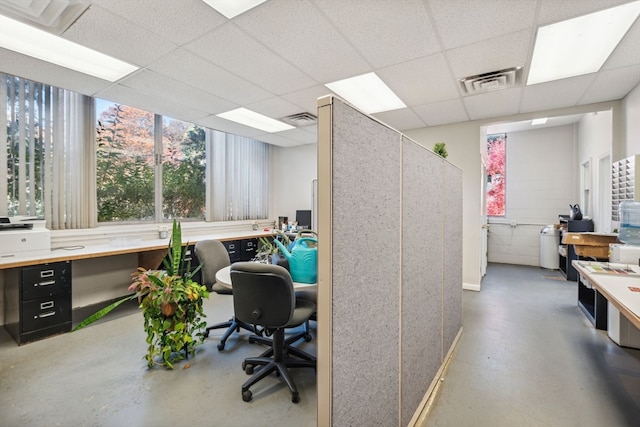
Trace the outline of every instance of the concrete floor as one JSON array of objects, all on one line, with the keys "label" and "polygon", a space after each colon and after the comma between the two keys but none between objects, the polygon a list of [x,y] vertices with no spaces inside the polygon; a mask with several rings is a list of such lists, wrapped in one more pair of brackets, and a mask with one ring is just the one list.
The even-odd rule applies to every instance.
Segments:
[{"label": "concrete floor", "polygon": [[[236,427],[276,426],[295,427],[316,425],[317,394],[314,369],[296,369],[292,372],[301,397],[299,404],[292,404],[287,386],[274,376],[263,380],[252,388],[253,400],[247,404],[241,397],[241,385],[248,377],[241,368],[243,358],[261,353],[265,347],[247,342],[248,332],[232,335],[223,351],[219,352],[216,347],[224,329],[213,330],[205,343],[190,360],[178,362],[172,371],[159,366],[148,370],[144,359],[146,346],[141,314],[136,305],[122,309],[107,321],[102,321],[79,331],[49,338],[18,347],[4,329],[0,327],[0,427],[52,426],[73,427],[80,426],[147,427],[182,426]],[[204,306],[210,323],[227,320],[232,315],[232,296],[212,294]],[[303,343],[299,346],[315,354],[315,343]]]},{"label": "concrete floor", "polygon": [[501,426],[530,427],[640,427],[640,351],[617,346],[603,331],[595,330],[577,306],[577,286],[575,282],[567,282],[559,273],[532,267],[491,264],[483,281],[481,292],[464,291],[464,332],[457,346],[436,398],[423,427],[496,427]]},{"label": "concrete floor", "polygon": [[[533,267],[491,264],[483,281],[481,292],[464,291],[464,331],[436,398],[423,427],[543,427],[640,426],[640,351],[618,347],[604,332],[595,330],[576,305],[577,286],[560,278],[560,273]],[[109,319],[80,331],[18,346],[4,329],[0,327],[0,426],[146,426],[153,427],[176,426],[253,427],[282,426],[311,427],[316,425],[316,381],[314,371],[306,369],[293,371],[302,398],[299,404],[291,403],[287,387],[274,377],[254,387],[254,400],[249,403],[242,402],[240,387],[247,377],[240,367],[243,358],[260,352],[262,348],[246,343],[247,332],[228,340],[226,351],[218,352],[216,346],[223,330],[214,331],[192,360],[177,363],[174,371],[159,368],[147,369],[143,357],[146,350],[141,312],[133,306],[124,308]],[[232,313],[231,297],[212,294],[206,305],[209,323],[226,320]],[[312,342],[303,346],[310,352],[316,351]]]}]

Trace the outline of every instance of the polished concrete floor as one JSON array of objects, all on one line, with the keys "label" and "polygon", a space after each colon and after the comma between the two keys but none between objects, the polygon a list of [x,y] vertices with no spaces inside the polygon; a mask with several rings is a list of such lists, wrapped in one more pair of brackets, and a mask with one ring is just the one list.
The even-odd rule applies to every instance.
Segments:
[{"label": "polished concrete floor", "polygon": [[[577,292],[575,283],[565,281],[559,273],[532,267],[492,264],[483,280],[481,292],[464,291],[464,331],[426,419],[421,420],[422,427],[613,427],[640,426],[640,351],[618,347],[601,331],[596,331],[576,305]],[[316,378],[312,369],[295,370],[294,377],[300,390],[301,403],[291,404],[287,388],[274,376],[254,388],[254,400],[248,404],[241,400],[240,386],[247,377],[240,367],[243,358],[260,352],[262,348],[247,343],[248,332],[230,339],[224,352],[219,352],[216,347],[222,330],[214,331],[192,360],[178,363],[173,371],[160,368],[147,369],[143,356],[146,350],[141,314],[134,306],[125,308],[108,320],[79,331],[20,346],[0,327],[0,427],[45,426],[137,426],[286,427],[311,427],[316,425]],[[231,297],[212,294],[205,307],[210,322],[225,320],[231,315]],[[353,368],[366,375],[366,363]],[[309,351],[316,351],[312,342],[304,344]]]},{"label": "polished concrete floor", "polygon": [[[133,305],[121,310],[109,319],[75,332],[48,338],[18,347],[4,329],[0,327],[0,427],[56,426],[67,427],[92,426],[135,427],[203,426],[212,427],[276,426],[295,427],[316,425],[317,393],[314,369],[295,369],[292,374],[300,392],[300,403],[292,404],[287,386],[273,375],[252,387],[253,400],[247,404],[241,398],[241,385],[248,377],[241,368],[243,358],[261,353],[265,347],[247,342],[248,332],[232,335],[224,351],[219,352],[216,347],[224,330],[214,330],[204,345],[199,348],[195,357],[176,364],[173,371],[159,366],[148,370],[144,359],[146,347],[141,312]],[[209,323],[228,320],[232,313],[232,296],[212,294],[205,305]],[[299,346],[310,352],[315,353],[315,343],[303,343]]]},{"label": "polished concrete floor", "polygon": [[595,330],[577,306],[577,286],[575,282],[567,282],[559,273],[532,267],[491,264],[483,281],[481,292],[464,291],[464,330],[423,427],[640,427],[640,351],[617,346],[603,331]]}]

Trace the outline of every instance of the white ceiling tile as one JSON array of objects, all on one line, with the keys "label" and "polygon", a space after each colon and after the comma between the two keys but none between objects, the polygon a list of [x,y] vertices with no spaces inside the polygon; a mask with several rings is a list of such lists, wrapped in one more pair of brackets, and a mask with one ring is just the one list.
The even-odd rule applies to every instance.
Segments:
[{"label": "white ceiling tile", "polygon": [[450,49],[476,43],[480,41],[530,28],[534,21],[537,0],[469,0],[465,1],[457,0],[427,0],[429,8],[433,14],[434,19],[445,49]]},{"label": "white ceiling tile", "polygon": [[[307,74],[319,83],[326,83],[364,73],[370,70],[370,66],[353,47],[333,26],[318,9],[307,0],[292,1],[270,1],[263,4],[252,13],[239,16],[234,22],[240,28]],[[340,2],[337,6],[342,7]]]},{"label": "white ceiling tile", "polygon": [[[401,109],[389,111],[373,114],[374,117],[391,127],[399,131],[423,127],[427,124],[410,108],[403,108]],[[389,124],[393,122],[393,125]]]},{"label": "white ceiling tile", "polygon": [[283,95],[282,98],[300,107],[302,111],[309,112],[316,115],[317,109],[317,99],[334,93],[324,85],[319,85],[314,87]]},{"label": "white ceiling tile", "polygon": [[[186,84],[147,70],[144,70],[118,82],[122,85],[138,91],[159,97],[173,103],[177,103],[191,107],[212,114],[218,114],[238,107],[236,104],[222,99],[200,89],[195,88]],[[165,89],[161,92],[156,91],[159,86]]]},{"label": "white ceiling tile", "polygon": [[272,93],[278,95],[309,87],[318,83],[312,79],[254,39],[241,31],[234,25],[229,23],[197,40],[186,45],[185,48],[198,54],[209,61],[251,82],[260,82],[261,86]]},{"label": "white ceiling tile", "polygon": [[[298,106],[280,97],[274,97],[255,103],[249,104],[245,107],[251,110],[275,119],[280,119],[286,116],[303,112]],[[311,111],[309,113],[315,114],[315,112]]]},{"label": "white ceiling tile", "polygon": [[471,120],[476,120],[489,117],[513,115],[517,113],[522,88],[510,88],[462,98],[463,102]]},{"label": "white ceiling tile", "polygon": [[640,65],[639,65],[602,72],[597,75],[595,79],[584,94],[579,100],[579,104],[585,104],[601,102],[621,99],[637,86],[640,84]]},{"label": "white ceiling tile", "polygon": [[64,88],[84,94],[89,96],[113,84],[104,80],[81,73],[47,62],[36,59],[13,51],[0,48],[0,72],[6,73],[25,78],[38,82]]},{"label": "white ceiling tile", "polygon": [[342,3],[337,8],[335,0],[316,0],[315,4],[321,9],[335,25],[338,31],[346,36],[351,42],[375,68],[379,68],[430,55],[441,49],[423,3],[415,1],[377,0],[373,8],[370,0],[352,0]]},{"label": "white ceiling tile", "polygon": [[99,98],[159,114],[165,115],[182,120],[194,122],[203,117],[207,113],[185,106],[168,103],[165,99],[148,94],[120,85],[114,85],[104,90],[99,92],[95,96]]},{"label": "white ceiling tile", "polygon": [[379,70],[376,74],[409,106],[419,105],[427,102],[431,103],[454,98],[459,95],[455,82],[450,73],[444,57],[441,53],[415,60]]},{"label": "white ceiling tile", "polygon": [[601,70],[610,70],[616,68],[620,68],[640,64],[640,24],[636,23],[627,33],[616,48],[612,53],[603,66]]},{"label": "white ceiling tile", "polygon": [[91,0],[91,3],[118,15],[125,19],[178,45],[182,45],[227,22],[225,18],[201,0],[158,1],[158,0]]},{"label": "white ceiling tile", "polygon": [[176,50],[154,62],[149,68],[158,73],[200,88],[223,99],[234,102],[240,105],[255,102],[272,97],[271,93],[225,70],[182,48]]},{"label": "white ceiling tile", "polygon": [[488,72],[495,71],[516,66],[523,66],[527,64],[533,42],[534,33],[530,30],[524,30],[504,36],[498,37],[478,43],[447,51],[446,54],[453,73],[456,78],[461,78]]},{"label": "white ceiling tile", "polygon": [[580,16],[619,5],[620,4],[627,3],[631,0],[564,0],[560,1],[556,0],[539,0],[539,11],[537,21],[537,25],[545,25]]},{"label": "white ceiling tile", "polygon": [[92,6],[63,34],[64,38],[70,40],[137,66],[145,66],[154,60],[166,54],[177,47],[176,45],[158,35],[125,20],[120,16],[97,6]]},{"label": "white ceiling tile", "polygon": [[575,106],[584,92],[595,79],[595,73],[586,75],[533,85],[527,86],[523,88],[520,112],[529,112],[547,110],[570,106]]},{"label": "white ceiling tile", "polygon": [[282,147],[291,147],[295,146],[315,143],[317,142],[317,138],[307,133],[292,134],[287,132],[293,132],[293,130],[289,131],[261,135],[255,139],[257,139],[264,142]]},{"label": "white ceiling tile", "polygon": [[413,107],[413,109],[420,118],[429,126],[435,126],[453,123],[468,121],[469,117],[460,98],[446,101]]}]

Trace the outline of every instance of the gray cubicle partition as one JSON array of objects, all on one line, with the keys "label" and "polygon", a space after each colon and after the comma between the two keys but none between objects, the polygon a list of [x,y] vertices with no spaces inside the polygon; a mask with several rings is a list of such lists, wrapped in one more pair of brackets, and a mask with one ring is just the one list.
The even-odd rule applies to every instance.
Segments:
[{"label": "gray cubicle partition", "polygon": [[462,195],[462,173],[458,168],[401,134],[335,97],[329,96],[318,100],[318,229],[319,235],[318,426],[406,426],[416,417],[425,401],[426,396],[462,326]]}]

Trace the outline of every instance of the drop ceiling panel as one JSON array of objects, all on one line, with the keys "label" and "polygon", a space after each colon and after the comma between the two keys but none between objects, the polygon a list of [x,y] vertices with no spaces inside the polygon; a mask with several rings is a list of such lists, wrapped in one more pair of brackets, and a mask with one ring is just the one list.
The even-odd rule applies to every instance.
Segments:
[{"label": "drop ceiling panel", "polygon": [[157,1],[159,0],[92,0],[91,3],[120,16],[125,19],[178,45],[182,45],[202,35],[227,22],[225,18],[201,0]]},{"label": "drop ceiling panel", "polygon": [[375,7],[371,7],[371,0],[352,0],[343,2],[338,9],[334,0],[322,0],[314,2],[324,12],[335,25],[339,32],[345,35],[362,54],[375,68],[379,68],[434,54],[441,49],[423,3],[419,2],[399,2],[395,0],[379,0],[375,2]]},{"label": "drop ceiling panel", "polygon": [[309,112],[315,115],[315,111],[303,111],[296,105],[280,97],[273,97],[268,99],[247,105],[247,108],[258,113],[277,119],[294,114],[304,112]]},{"label": "drop ceiling panel", "polygon": [[583,0],[540,0],[539,3],[540,6],[537,21],[537,25],[545,25],[571,18],[584,15],[601,10],[613,7],[617,5],[630,2],[627,0],[591,0],[587,1]]},{"label": "drop ceiling panel", "polygon": [[458,96],[458,91],[443,55],[437,54],[379,70],[378,74],[383,81],[409,106],[419,105],[427,102],[436,102],[454,98]]},{"label": "drop ceiling panel", "polygon": [[200,88],[205,91],[221,98],[241,105],[267,99],[273,96],[271,93],[249,82],[234,74],[211,63],[193,53],[183,49],[179,49],[153,63],[149,68],[158,73]]},{"label": "drop ceiling panel", "polygon": [[522,102],[520,107],[521,112],[529,112],[545,110],[577,105],[582,95],[595,78],[595,73],[587,75],[550,82],[527,86],[523,90]]},{"label": "drop ceiling panel", "polygon": [[373,114],[377,119],[384,123],[393,123],[398,127],[393,127],[397,130],[404,129],[411,129],[423,127],[427,124],[410,108],[404,108],[395,110]]},{"label": "drop ceiling panel", "polygon": [[212,115],[198,120],[198,124],[212,129],[250,138],[257,138],[259,135],[264,134],[264,131],[254,128],[253,128]]},{"label": "drop ceiling panel", "polygon": [[[618,99],[622,98],[633,89],[640,84],[640,65],[625,68],[602,72],[598,74],[593,82],[579,101],[579,105],[607,101],[614,99]],[[640,121],[640,117],[637,119]]]},{"label": "drop ceiling panel", "polygon": [[627,33],[620,43],[612,53],[603,66],[601,70],[608,70],[625,67],[632,65],[636,65],[640,64],[640,24],[636,23]]},{"label": "drop ceiling panel", "polygon": [[316,115],[317,107],[317,99],[333,93],[333,92],[323,85],[319,85],[306,89],[283,95],[282,98],[300,107],[302,111],[310,112]]},{"label": "drop ceiling panel", "polygon": [[129,88],[121,85],[115,85],[98,93],[94,96],[117,103],[122,104],[179,119],[196,123],[207,114],[196,109],[173,103],[168,103],[165,99],[138,91]]},{"label": "drop ceiling panel", "polygon": [[537,2],[533,0],[526,0],[514,1],[510,0],[472,1],[428,0],[428,6],[433,13],[437,29],[440,35],[445,49],[450,49],[476,43],[480,41],[512,33],[529,28],[533,25]]},{"label": "drop ceiling panel", "polygon": [[461,100],[459,99],[454,99],[452,100],[429,104],[413,107],[413,109],[424,122],[429,126],[435,126],[467,121],[470,119]]},{"label": "drop ceiling panel", "polygon": [[197,40],[186,45],[185,48],[200,55],[207,60],[251,82],[259,82],[263,88],[274,94],[279,95],[312,86],[317,83],[299,70],[260,43],[239,30],[235,25],[229,23]]},{"label": "drop ceiling panel", "polygon": [[[122,85],[134,90],[161,98],[173,103],[177,103],[194,108],[209,114],[216,114],[236,108],[237,104],[218,98],[211,94],[183,83],[150,71],[145,70],[118,82]],[[157,91],[157,87],[163,87],[163,91]]]},{"label": "drop ceiling panel", "polygon": [[463,98],[463,102],[471,120],[476,120],[491,117],[512,115],[518,113],[518,106],[520,98],[521,88],[511,88]]},{"label": "drop ceiling panel", "polygon": [[300,0],[295,2],[283,1],[268,1],[249,13],[241,15],[234,21],[240,28],[307,74],[320,83],[326,83],[364,73],[370,71],[370,66],[353,46],[336,30],[319,10],[307,0]]},{"label": "drop ceiling panel", "polygon": [[524,66],[529,58],[534,35],[529,29],[504,36],[498,37],[478,43],[463,47],[447,51],[446,55],[450,63],[453,74],[456,78],[461,78],[517,66]]},{"label": "drop ceiling panel", "polygon": [[166,54],[178,46],[157,34],[142,28],[124,19],[120,16],[95,5],[89,8],[62,36],[67,39],[135,65],[144,66],[156,59]]}]

